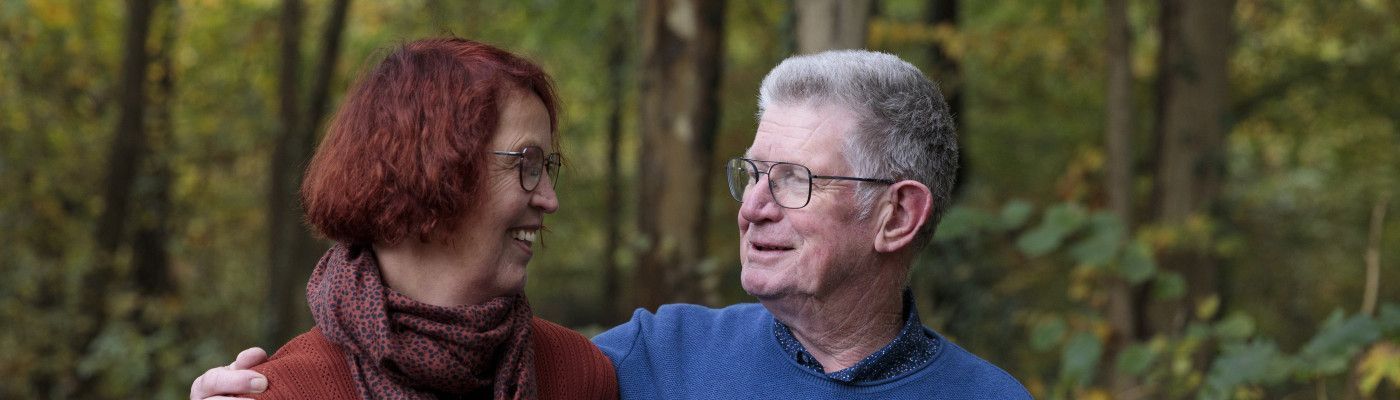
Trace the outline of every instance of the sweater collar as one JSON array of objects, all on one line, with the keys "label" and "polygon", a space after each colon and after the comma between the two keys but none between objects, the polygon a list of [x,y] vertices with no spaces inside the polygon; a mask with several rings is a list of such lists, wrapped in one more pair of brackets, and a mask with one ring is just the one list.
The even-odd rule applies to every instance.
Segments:
[{"label": "sweater collar", "polygon": [[773,334],[783,351],[801,366],[812,370],[838,382],[849,383],[862,383],[878,381],[893,377],[915,370],[931,361],[937,353],[940,344],[937,337],[923,329],[913,299],[912,290],[906,288],[903,293],[904,323],[899,334],[890,343],[848,368],[833,372],[827,372],[796,338],[789,327],[773,318]]}]

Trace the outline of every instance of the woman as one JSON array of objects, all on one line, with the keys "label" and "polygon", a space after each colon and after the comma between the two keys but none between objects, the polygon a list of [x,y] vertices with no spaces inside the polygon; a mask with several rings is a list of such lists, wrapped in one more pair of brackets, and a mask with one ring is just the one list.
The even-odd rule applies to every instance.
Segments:
[{"label": "woman", "polygon": [[252,369],[268,377],[261,398],[570,398],[617,398],[615,377],[610,361],[582,335],[533,316],[523,291],[527,265],[543,227],[543,217],[559,208],[553,187],[560,163],[557,147],[557,101],[548,77],[536,66],[503,50],[459,38],[436,38],[407,43],[391,53],[349,92],[307,170],[301,192],[307,220],[320,234],[336,242],[317,265],[307,286],[307,299],[317,326],[286,344],[266,362]]}]

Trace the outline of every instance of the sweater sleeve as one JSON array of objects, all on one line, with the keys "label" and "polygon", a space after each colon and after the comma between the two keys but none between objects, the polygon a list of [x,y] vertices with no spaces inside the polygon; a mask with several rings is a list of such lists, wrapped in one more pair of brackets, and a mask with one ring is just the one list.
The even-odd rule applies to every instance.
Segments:
[{"label": "sweater sleeve", "polygon": [[618,398],[618,384],[613,366],[602,352],[586,338],[575,331],[536,317],[533,322],[533,340],[535,351],[535,366],[537,374],[538,395],[540,399],[585,399],[612,400]]},{"label": "sweater sleeve", "polygon": [[260,394],[247,396],[257,399],[357,399],[359,395],[343,352],[320,333],[319,328],[313,329],[291,340],[276,352],[268,361],[251,369],[265,375],[268,380],[268,390]]},{"label": "sweater sleeve", "polygon": [[592,339],[593,343],[612,361],[613,365],[620,373],[626,361],[634,356],[634,352],[645,349],[638,349],[643,339],[644,326],[650,323],[655,315],[642,308],[637,308],[629,321],[599,334]]}]

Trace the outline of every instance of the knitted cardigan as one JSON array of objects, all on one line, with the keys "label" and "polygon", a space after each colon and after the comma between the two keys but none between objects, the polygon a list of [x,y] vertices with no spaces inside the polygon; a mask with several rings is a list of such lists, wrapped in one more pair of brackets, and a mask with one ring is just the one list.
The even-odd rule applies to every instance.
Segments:
[{"label": "knitted cardigan", "polygon": [[[532,344],[535,354],[537,392],[540,399],[618,399],[618,389],[615,371],[609,359],[586,338],[578,333],[537,317],[532,320]],[[251,368],[267,377],[269,387],[264,393],[243,396],[259,399],[354,399],[360,396],[341,348],[327,339],[317,327],[283,345],[267,362]]]}]

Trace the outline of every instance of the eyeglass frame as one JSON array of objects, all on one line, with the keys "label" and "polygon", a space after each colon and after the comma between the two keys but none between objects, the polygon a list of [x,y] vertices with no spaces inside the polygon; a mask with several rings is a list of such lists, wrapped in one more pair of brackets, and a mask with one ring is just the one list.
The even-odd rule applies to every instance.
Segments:
[{"label": "eyeglass frame", "polygon": [[[804,165],[791,162],[758,160],[739,157],[735,157],[726,162],[726,182],[732,198],[742,204],[744,193],[735,193],[735,186],[729,181],[734,175],[728,172],[735,160],[744,161],[752,167],[750,179],[755,183],[760,180],[759,175],[770,175],[768,187],[775,203],[783,208],[794,209],[801,209],[810,203],[812,191],[815,179],[844,180],[891,185],[899,180],[879,178],[856,177],[812,174],[811,169]],[[775,166],[783,164],[795,166],[806,170],[808,175],[806,197],[801,205],[796,207],[789,207],[784,205],[777,199],[774,181],[771,178],[771,171]],[[757,163],[764,163],[768,164],[766,171],[760,172]]]},{"label": "eyeglass frame", "polygon": [[[527,192],[532,192],[539,187],[539,180],[538,178],[532,187],[526,187],[525,165],[528,160],[526,153],[534,148],[541,153],[545,152],[542,148],[538,146],[531,145],[523,147],[518,151],[492,151],[494,155],[515,157],[519,159],[516,167],[521,188]],[[559,152],[544,154],[542,157],[540,166],[543,171],[545,176],[549,176],[551,183],[551,188],[555,188],[558,180],[559,170],[562,166],[562,160]],[[554,170],[554,174],[549,173]]]}]

